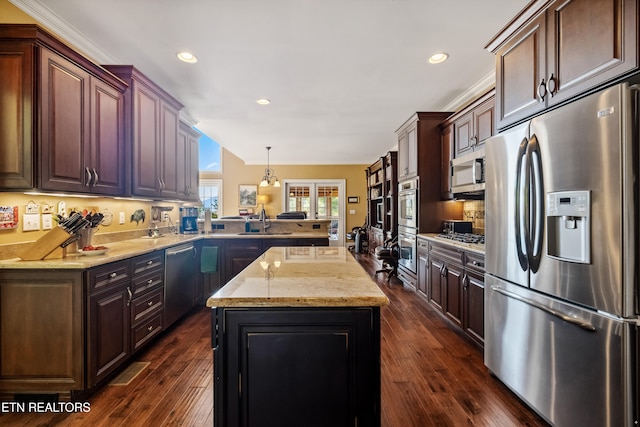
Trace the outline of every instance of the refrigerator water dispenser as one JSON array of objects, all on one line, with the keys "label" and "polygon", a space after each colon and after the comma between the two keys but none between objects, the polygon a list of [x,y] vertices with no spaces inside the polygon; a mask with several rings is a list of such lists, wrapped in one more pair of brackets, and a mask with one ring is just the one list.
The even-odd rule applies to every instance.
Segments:
[{"label": "refrigerator water dispenser", "polygon": [[590,191],[568,191],[547,193],[546,203],[547,229],[547,247],[549,256],[560,260],[586,264],[590,263]]}]

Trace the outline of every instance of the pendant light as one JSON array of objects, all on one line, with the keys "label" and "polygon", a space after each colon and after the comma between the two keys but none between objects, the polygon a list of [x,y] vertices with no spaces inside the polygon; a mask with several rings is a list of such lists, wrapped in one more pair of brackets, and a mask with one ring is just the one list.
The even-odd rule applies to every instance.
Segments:
[{"label": "pendant light", "polygon": [[[274,175],[274,171],[269,167],[269,154],[271,147],[267,145],[267,167],[265,170],[265,174],[262,178],[262,180],[259,185],[261,187],[266,187],[272,185],[275,187],[280,187],[280,183],[278,180],[277,176]],[[272,183],[272,179],[274,182]]]}]

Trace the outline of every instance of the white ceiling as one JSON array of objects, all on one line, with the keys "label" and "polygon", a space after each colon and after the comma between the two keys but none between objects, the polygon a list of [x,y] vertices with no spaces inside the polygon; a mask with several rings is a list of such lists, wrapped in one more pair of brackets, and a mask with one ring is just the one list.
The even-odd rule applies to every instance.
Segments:
[{"label": "white ceiling", "polygon": [[[123,0],[8,0],[100,63],[132,64],[183,103],[189,115],[198,121],[197,127],[248,164],[266,164],[266,146],[271,146],[270,159],[272,164],[369,164],[396,145],[395,130],[416,111],[443,111],[455,109],[493,84],[494,57],[483,46],[530,1],[525,0]],[[194,66],[176,60],[178,51],[189,50],[200,59]],[[439,51],[450,53],[449,61],[439,65],[427,64],[428,56]],[[268,107],[256,104],[258,97],[272,100]]]}]

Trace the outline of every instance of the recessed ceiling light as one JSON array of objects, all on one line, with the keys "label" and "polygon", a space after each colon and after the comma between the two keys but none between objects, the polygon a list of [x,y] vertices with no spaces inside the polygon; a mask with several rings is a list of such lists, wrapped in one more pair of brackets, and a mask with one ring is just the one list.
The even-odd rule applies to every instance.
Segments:
[{"label": "recessed ceiling light", "polygon": [[432,55],[429,59],[428,62],[432,64],[436,64],[441,63],[447,60],[449,56],[447,53],[441,52],[442,53],[437,53]]},{"label": "recessed ceiling light", "polygon": [[188,63],[197,63],[198,61],[197,57],[189,52],[184,51],[186,52],[181,52],[177,54],[177,57],[182,61]]},{"label": "recessed ceiling light", "polygon": [[263,98],[259,98],[261,99],[257,99],[256,102],[257,103],[260,105],[266,105],[270,104],[271,101],[269,99]]}]

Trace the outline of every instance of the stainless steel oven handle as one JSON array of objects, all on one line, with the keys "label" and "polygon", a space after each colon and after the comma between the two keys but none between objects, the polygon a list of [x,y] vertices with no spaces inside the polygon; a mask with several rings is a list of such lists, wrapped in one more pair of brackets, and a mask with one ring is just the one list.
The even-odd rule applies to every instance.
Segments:
[{"label": "stainless steel oven handle", "polygon": [[588,331],[596,331],[595,326],[587,321],[582,319],[572,317],[566,314],[549,307],[536,301],[523,297],[519,295],[496,286],[492,286],[491,289],[503,295],[517,300],[534,307],[554,316]]}]

